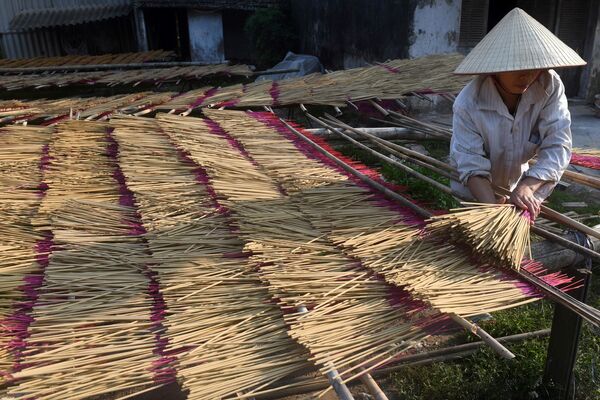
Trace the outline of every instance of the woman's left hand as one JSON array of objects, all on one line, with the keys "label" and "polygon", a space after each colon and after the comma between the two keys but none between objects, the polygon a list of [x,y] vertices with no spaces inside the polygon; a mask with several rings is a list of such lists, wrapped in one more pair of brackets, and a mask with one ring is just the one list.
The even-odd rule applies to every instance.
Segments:
[{"label": "woman's left hand", "polygon": [[536,179],[533,179],[534,182],[530,181],[530,177],[521,181],[513,191],[510,196],[510,202],[514,204],[518,207],[529,211],[533,220],[535,220],[540,213],[541,205],[541,201],[534,196],[535,192],[539,186],[540,181]]}]

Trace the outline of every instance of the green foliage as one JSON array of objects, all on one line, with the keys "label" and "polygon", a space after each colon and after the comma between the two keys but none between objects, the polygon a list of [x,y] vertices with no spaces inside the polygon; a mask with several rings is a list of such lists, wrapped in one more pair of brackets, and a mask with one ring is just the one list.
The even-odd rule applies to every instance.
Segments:
[{"label": "green foliage", "polygon": [[293,44],[296,38],[292,25],[288,18],[280,9],[274,8],[258,9],[247,21],[245,25],[245,32],[249,37],[252,44],[259,68],[267,68],[272,66],[281,60]]},{"label": "green foliage", "polygon": [[[405,368],[393,375],[395,390],[400,400],[429,400],[522,399],[545,398],[546,390],[540,385],[546,361],[548,338],[525,341],[521,343],[509,345],[509,349],[517,356],[514,360],[504,360],[485,348],[459,361],[439,363],[423,366]],[[553,313],[553,305],[545,300],[528,305],[494,313],[493,319],[479,324],[494,337],[498,337],[533,331],[550,327]],[[576,390],[574,399],[579,400],[600,400],[600,378],[598,370],[600,366],[600,337],[588,324],[584,324],[575,371]],[[588,303],[596,307],[600,307],[600,279],[596,278],[593,283]],[[472,335],[460,334],[456,340],[461,343],[474,340]]]},{"label": "green foliage", "polygon": [[[369,166],[377,167],[384,178],[389,182],[397,184],[406,187],[408,194],[416,200],[420,201],[430,208],[445,209],[453,208],[459,205],[453,197],[431,186],[430,184],[418,179],[394,166],[382,161],[365,150],[359,149],[352,145],[346,145],[336,148],[346,155]],[[408,164],[411,168],[448,186],[449,183],[447,179],[436,174],[423,167]]]},{"label": "green foliage", "polygon": [[[577,362],[575,370],[576,399],[581,400],[600,400],[600,329],[595,329],[585,322],[583,325],[581,341],[579,345]],[[587,303],[598,309],[600,308],[600,279],[598,265],[595,265],[595,274],[593,277],[590,293]]]},{"label": "green foliage", "polygon": [[393,377],[398,398],[404,400],[452,400],[456,399],[467,400],[484,399],[488,400],[527,399],[535,398],[540,394],[538,386],[544,368],[547,340],[531,340],[519,344],[510,346],[510,350],[517,356],[517,360],[508,360],[499,358],[495,353],[485,348],[457,362],[448,362],[438,363],[427,366],[409,367],[398,372]]},{"label": "green foliage", "polygon": [[543,300],[534,303],[519,307],[500,311],[493,314],[493,319],[481,322],[480,325],[489,333],[495,337],[499,337],[534,331],[551,327],[553,312],[553,304],[547,301]]},{"label": "green foliage", "polygon": [[[592,194],[580,193],[572,193],[567,190],[563,190],[555,189],[551,195],[547,198],[547,205],[551,208],[562,213],[569,211],[575,211],[580,214],[587,214],[598,215],[598,218],[589,219],[583,222],[586,224],[592,226],[600,224],[600,203]],[[568,208],[562,205],[566,202],[579,202],[581,201],[587,202],[588,206],[586,207]]]}]

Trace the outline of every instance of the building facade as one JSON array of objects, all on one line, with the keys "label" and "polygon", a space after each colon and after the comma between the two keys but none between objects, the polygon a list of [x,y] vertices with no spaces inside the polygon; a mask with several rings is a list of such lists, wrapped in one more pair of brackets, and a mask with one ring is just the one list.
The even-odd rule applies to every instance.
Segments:
[{"label": "building facade", "polygon": [[457,52],[467,53],[511,8],[520,7],[539,21],[580,54],[588,63],[587,67],[559,70],[569,95],[590,99],[600,91],[600,0],[245,0],[1,0],[0,5],[0,43],[3,56],[9,58],[82,54],[96,54],[151,50],[172,50],[183,60],[216,63],[225,61],[250,62],[254,59],[249,39],[244,31],[245,22],[258,8],[283,7],[290,16],[299,41],[289,44],[289,50],[317,56],[329,69],[349,68],[394,58],[412,58],[431,54]]},{"label": "building facade", "polygon": [[467,54],[508,11],[519,6],[539,21],[580,54],[589,63],[586,67],[560,70],[568,95],[589,98],[600,91],[600,29],[598,22],[600,11],[600,1],[595,0],[354,0],[290,0],[291,15],[300,37],[297,51],[318,56],[328,68],[350,68],[388,59],[425,56],[429,54],[459,52]]}]

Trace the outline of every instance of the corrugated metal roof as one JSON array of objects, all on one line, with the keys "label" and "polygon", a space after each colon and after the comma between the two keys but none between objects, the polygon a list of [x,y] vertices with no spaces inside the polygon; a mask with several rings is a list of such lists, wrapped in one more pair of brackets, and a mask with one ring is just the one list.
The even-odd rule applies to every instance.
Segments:
[{"label": "corrugated metal roof", "polygon": [[54,8],[58,9],[103,4],[119,5],[124,4],[129,5],[133,3],[133,0],[0,0],[0,44],[2,56],[9,58],[17,58],[47,56],[58,56],[62,55],[62,49],[59,36],[57,30],[47,29],[42,29],[22,31],[17,32],[10,29],[9,25],[14,16],[26,10]]},{"label": "corrugated metal roof", "polygon": [[96,5],[76,6],[60,8],[42,8],[25,10],[15,15],[10,23],[11,29],[17,31],[47,27],[67,25],[73,25],[125,16],[131,12],[132,7],[128,4],[100,4]]}]

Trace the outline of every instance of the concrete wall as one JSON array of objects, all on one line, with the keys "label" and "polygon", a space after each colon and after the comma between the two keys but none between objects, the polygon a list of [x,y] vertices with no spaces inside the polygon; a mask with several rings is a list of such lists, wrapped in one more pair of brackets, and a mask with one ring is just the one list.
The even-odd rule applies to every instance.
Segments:
[{"label": "concrete wall", "polygon": [[414,12],[413,25],[412,29],[413,36],[409,50],[410,57],[414,58],[432,54],[457,52],[460,27],[461,5],[461,0],[435,0],[433,1],[420,1]]},{"label": "concrete wall", "polygon": [[190,53],[192,61],[212,63],[220,63],[224,61],[224,44],[222,14],[217,12],[208,12],[190,9],[188,12],[188,21],[190,45]]},{"label": "concrete wall", "polygon": [[586,40],[586,46],[584,58],[589,64],[582,70],[578,96],[586,99],[592,103],[596,94],[600,94],[600,5],[598,0],[593,0],[591,9],[596,11],[595,14],[590,15],[589,28],[589,34]]},{"label": "concrete wall", "polygon": [[412,22],[417,0],[292,0],[290,4],[292,20],[298,33],[299,45],[295,52],[315,55],[320,58],[323,64],[329,68],[345,68],[361,66],[368,62],[407,57],[412,33]]},{"label": "concrete wall", "polygon": [[460,22],[460,12],[461,0],[295,0],[290,1],[291,16],[297,30],[300,41],[296,52],[317,55],[328,68],[347,68],[363,66],[367,63],[398,58],[418,57],[429,54],[453,52],[457,51]]}]

